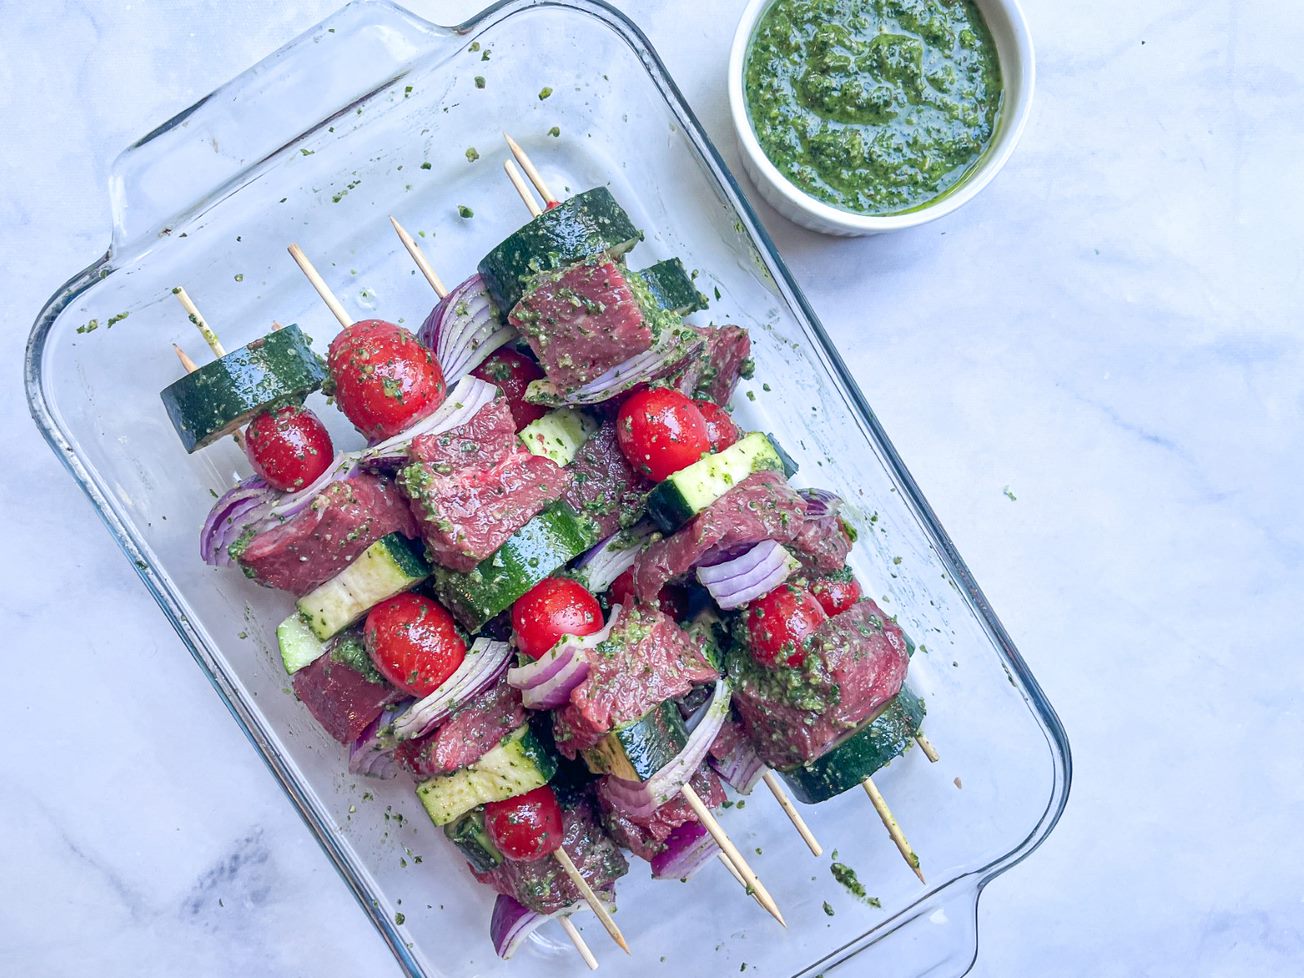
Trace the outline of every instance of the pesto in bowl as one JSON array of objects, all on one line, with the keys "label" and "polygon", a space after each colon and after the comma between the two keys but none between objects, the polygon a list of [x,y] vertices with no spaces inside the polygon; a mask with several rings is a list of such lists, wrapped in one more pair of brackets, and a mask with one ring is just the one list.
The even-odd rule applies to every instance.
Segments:
[{"label": "pesto in bowl", "polygon": [[972,0],[775,0],[758,22],[748,50],[743,79],[748,115],[762,151],[783,176],[804,192],[839,209],[865,215],[892,215],[923,207],[956,187],[976,168],[994,137],[1002,99],[1001,68],[992,35]]}]

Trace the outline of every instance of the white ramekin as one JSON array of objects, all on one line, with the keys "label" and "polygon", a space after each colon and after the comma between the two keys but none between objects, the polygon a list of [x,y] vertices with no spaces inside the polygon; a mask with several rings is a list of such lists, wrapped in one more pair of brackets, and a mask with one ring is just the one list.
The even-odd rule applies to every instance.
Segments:
[{"label": "white ramekin", "polygon": [[814,198],[788,180],[765,155],[751,125],[744,94],[744,69],[751,38],[761,15],[777,0],[748,0],[732,44],[728,76],[730,106],[741,149],[744,168],[764,199],[781,214],[798,224],[818,232],[844,236],[859,236],[909,228],[943,217],[966,203],[988,185],[1012,154],[1027,121],[1035,87],[1035,57],[1030,33],[1018,0],[974,0],[993,35],[1002,75],[1004,98],[993,141],[977,166],[960,184],[934,201],[910,212],[887,216],[866,216],[842,210]]}]

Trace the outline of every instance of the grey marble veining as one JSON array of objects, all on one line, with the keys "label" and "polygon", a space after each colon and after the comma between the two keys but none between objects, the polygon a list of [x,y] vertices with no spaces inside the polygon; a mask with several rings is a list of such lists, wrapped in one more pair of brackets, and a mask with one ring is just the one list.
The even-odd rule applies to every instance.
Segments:
[{"label": "grey marble veining", "polygon": [[[1304,343],[1301,332],[1304,203],[1293,181],[1304,155],[1304,21],[1295,5],[1274,0],[1075,4],[1027,0],[1040,60],[1038,101],[1024,143],[996,184],[952,219],[901,235],[853,242],[816,237],[762,211],[783,252],[906,460],[1066,723],[1076,756],[1074,791],[1064,820],[1044,848],[989,888],[982,903],[978,976],[1287,976],[1304,968],[1304,782],[1301,778],[1304,572]],[[104,177],[117,150],[334,9],[334,0],[280,4],[179,0],[120,4],[0,2],[0,272],[7,301],[0,351],[10,368],[0,387],[0,507],[6,527],[0,603],[6,628],[0,852],[0,975],[355,975],[392,974],[390,956],[26,416],[18,367],[31,318],[60,282],[103,250],[109,232]],[[740,3],[674,3],[625,3],[656,44],[710,133],[736,162],[723,91],[724,59]],[[472,12],[473,4],[428,2],[415,9],[448,23]]]}]

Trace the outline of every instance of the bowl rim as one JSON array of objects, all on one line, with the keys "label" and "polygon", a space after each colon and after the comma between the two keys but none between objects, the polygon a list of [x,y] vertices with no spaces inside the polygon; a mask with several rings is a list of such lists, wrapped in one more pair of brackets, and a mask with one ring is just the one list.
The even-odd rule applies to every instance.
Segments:
[{"label": "bowl rim", "polygon": [[820,200],[800,188],[783,175],[761,148],[748,112],[743,82],[747,52],[760,19],[777,0],[749,0],[742,14],[732,42],[728,68],[728,95],[732,120],[751,175],[759,182],[762,178],[790,206],[805,213],[820,224],[856,234],[877,233],[915,227],[946,216],[976,196],[994,179],[1013,153],[1027,124],[1035,92],[1036,60],[1031,33],[1019,0],[974,0],[996,42],[1004,99],[994,138],[969,174],[947,191],[908,212],[888,215],[866,215],[844,210]]}]

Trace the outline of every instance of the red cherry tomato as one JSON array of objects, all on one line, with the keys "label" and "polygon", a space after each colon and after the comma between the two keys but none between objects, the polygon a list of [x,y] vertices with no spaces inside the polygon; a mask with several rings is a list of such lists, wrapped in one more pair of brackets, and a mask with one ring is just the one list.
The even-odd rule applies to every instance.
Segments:
[{"label": "red cherry tomato", "polygon": [[346,327],[333,339],[328,352],[328,366],[340,409],[365,436],[374,441],[392,436],[434,411],[444,400],[446,393],[442,370],[431,352],[406,329],[383,320],[363,320]]},{"label": "red cherry tomato", "polygon": [[512,621],[517,648],[536,661],[544,655],[565,635],[584,636],[599,631],[604,625],[601,608],[596,598],[574,579],[549,577],[541,581],[513,604]]},{"label": "red cherry tomato", "polygon": [[531,381],[544,379],[544,373],[534,360],[513,349],[503,348],[493,353],[479,366],[471,372],[473,376],[499,387],[507,400],[517,431],[548,413],[548,407],[528,402],[523,398],[526,390]]},{"label": "red cherry tomato", "polygon": [[846,611],[860,600],[862,593],[860,586],[847,567],[842,571],[832,576],[818,579],[812,584],[810,591],[830,617]]},{"label": "red cherry tomato", "polygon": [[376,667],[391,683],[414,696],[423,697],[437,689],[464,661],[467,646],[455,628],[453,616],[441,605],[430,598],[408,591],[382,602],[369,610],[364,627],[364,640],[367,651]]},{"label": "red cherry tomato", "polygon": [[[661,611],[677,621],[683,620],[687,615],[689,603],[689,593],[686,587],[673,584],[666,584],[658,595],[658,606]],[[611,601],[627,608],[634,604],[633,571],[632,566],[618,576],[612,584],[610,590]]]},{"label": "red cherry tomato", "polygon": [[698,406],[684,394],[669,388],[653,388],[636,392],[621,405],[617,420],[618,445],[632,466],[656,481],[661,481],[696,461],[711,449],[707,422]]},{"label": "red cherry tomato", "polygon": [[740,430],[724,408],[709,400],[699,399],[695,403],[706,421],[708,439],[711,452],[720,452],[737,442],[741,434]]},{"label": "red cherry tomato", "polygon": [[246,453],[254,470],[276,489],[290,491],[301,489],[315,481],[333,463],[334,451],[330,435],[322,422],[311,410],[295,405],[287,405],[273,410],[262,412],[251,421],[245,433]]},{"label": "red cherry tomato", "polygon": [[490,839],[505,857],[512,860],[535,860],[550,854],[561,847],[564,837],[564,827],[562,813],[551,786],[545,785],[531,791],[507,800],[486,803],[484,813],[485,826]]},{"label": "red cherry tomato", "polygon": [[818,600],[808,591],[784,584],[750,604],[745,617],[749,646],[754,657],[765,666],[773,667],[783,662],[790,666],[800,666],[805,660],[804,640],[810,636],[828,616]]}]

